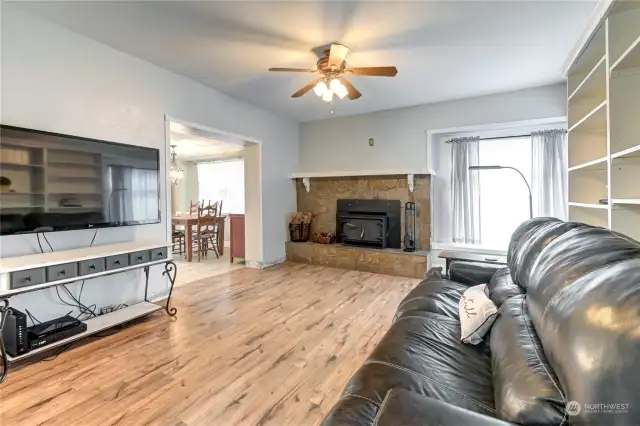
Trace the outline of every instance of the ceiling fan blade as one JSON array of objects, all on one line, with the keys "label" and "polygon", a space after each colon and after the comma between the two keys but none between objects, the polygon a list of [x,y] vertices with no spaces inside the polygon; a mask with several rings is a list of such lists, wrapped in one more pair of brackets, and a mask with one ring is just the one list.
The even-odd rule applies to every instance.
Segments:
[{"label": "ceiling fan blade", "polygon": [[373,76],[394,77],[398,73],[396,66],[389,66],[387,67],[362,67],[345,69],[345,74],[357,76]]},{"label": "ceiling fan blade", "polygon": [[347,80],[343,77],[342,77],[338,80],[344,85],[348,92],[348,95],[347,95],[350,100],[354,100],[359,98],[361,97],[361,93]]},{"label": "ceiling fan blade", "polygon": [[341,68],[346,56],[349,52],[349,48],[343,45],[337,44],[332,44],[331,46],[329,55],[328,66],[335,69],[339,69]]},{"label": "ceiling fan blade", "polygon": [[316,69],[307,69],[287,68],[269,68],[269,71],[274,72],[302,72],[315,73],[319,71]]},{"label": "ceiling fan blade", "polygon": [[322,80],[322,77],[320,77],[311,82],[296,92],[290,97],[295,98],[296,98],[300,97],[304,95],[311,90],[312,90],[317,83]]}]

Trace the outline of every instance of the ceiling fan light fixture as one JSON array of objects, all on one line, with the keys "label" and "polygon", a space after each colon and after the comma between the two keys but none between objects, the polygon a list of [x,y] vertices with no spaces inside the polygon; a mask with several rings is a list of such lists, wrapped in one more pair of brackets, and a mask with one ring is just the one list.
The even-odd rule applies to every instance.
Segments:
[{"label": "ceiling fan light fixture", "polygon": [[348,91],[342,83],[337,79],[332,79],[330,82],[330,89],[341,99],[343,99],[348,93]]},{"label": "ceiling fan light fixture", "polygon": [[314,88],[314,92],[317,96],[322,97],[328,90],[327,84],[323,81],[321,81],[317,83]]},{"label": "ceiling fan light fixture", "polygon": [[332,101],[333,96],[333,92],[331,89],[327,89],[323,94],[322,97],[323,101],[327,102],[328,103]]}]

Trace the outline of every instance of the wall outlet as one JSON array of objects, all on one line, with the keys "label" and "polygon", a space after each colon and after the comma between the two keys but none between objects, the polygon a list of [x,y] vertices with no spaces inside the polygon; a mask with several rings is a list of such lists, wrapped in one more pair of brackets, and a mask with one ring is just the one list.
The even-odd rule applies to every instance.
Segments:
[{"label": "wall outlet", "polygon": [[369,138],[369,146],[374,146],[374,138]]}]

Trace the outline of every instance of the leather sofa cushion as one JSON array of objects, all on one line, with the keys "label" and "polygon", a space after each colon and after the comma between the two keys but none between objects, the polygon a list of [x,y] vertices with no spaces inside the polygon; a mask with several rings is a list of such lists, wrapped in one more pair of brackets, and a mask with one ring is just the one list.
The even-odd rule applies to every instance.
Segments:
[{"label": "leather sofa cushion", "polygon": [[445,319],[436,313],[429,316],[413,317],[403,317],[394,323],[362,367],[350,381],[344,391],[344,395],[358,395],[380,404],[389,390],[393,388],[404,388],[423,395],[443,400],[468,409],[485,414],[493,415],[494,409],[489,356],[484,346],[466,345],[460,342],[460,326],[457,320]]},{"label": "leather sofa cushion", "polygon": [[490,340],[494,397],[497,416],[502,419],[525,426],[541,425],[558,426],[565,421],[565,402],[563,394],[559,389],[558,382],[545,356],[528,314],[524,295],[519,295],[508,299],[500,308],[499,315],[493,326]]},{"label": "leather sofa cushion", "polygon": [[588,225],[572,222],[565,222],[555,219],[551,219],[544,222],[538,222],[525,233],[511,257],[508,265],[510,269],[513,281],[522,287],[527,289],[531,269],[542,250],[556,238],[576,228],[584,227],[588,227]]},{"label": "leather sofa cushion", "polygon": [[354,395],[343,395],[326,416],[320,426],[371,426],[374,424],[376,415],[379,410],[380,404],[374,401],[369,400],[365,398]]},{"label": "leather sofa cushion", "polygon": [[495,426],[509,426],[509,424],[498,419],[460,408],[433,398],[426,397],[403,389],[392,389],[387,394],[378,413],[374,422],[375,426]]},{"label": "leather sofa cushion", "polygon": [[497,270],[487,285],[488,297],[499,307],[507,300],[510,298],[524,293],[524,289],[512,281],[511,273],[508,267]]},{"label": "leather sofa cushion", "polygon": [[517,277],[516,282],[522,287],[526,289],[528,288],[531,271],[535,264],[541,252],[553,241],[557,238],[567,233],[574,234],[577,229],[585,228],[594,229],[592,227],[583,223],[571,222],[554,222],[552,221],[540,227],[525,244],[521,245],[518,262]]},{"label": "leather sofa cushion", "polygon": [[403,300],[398,307],[396,315],[396,320],[401,317],[407,315],[414,311],[423,311],[438,314],[443,317],[457,319],[459,318],[459,301],[463,293],[469,286],[445,279],[424,280],[410,292]]},{"label": "leather sofa cushion", "polygon": [[539,227],[550,222],[560,222],[559,219],[547,217],[537,217],[524,222],[516,228],[511,237],[507,253],[507,263],[512,274],[513,281],[517,283],[517,279],[516,274],[518,266],[518,262],[521,246],[526,244],[530,235],[535,233]]},{"label": "leather sofa cushion", "polygon": [[[559,237],[542,252],[532,271],[527,296],[527,302],[532,319],[549,361],[557,375],[567,400],[577,401],[583,408],[571,421],[580,424],[637,425],[640,417],[640,246],[638,242],[605,229],[583,228]],[[608,404],[630,404],[623,412],[611,413],[584,409],[585,404]]]}]

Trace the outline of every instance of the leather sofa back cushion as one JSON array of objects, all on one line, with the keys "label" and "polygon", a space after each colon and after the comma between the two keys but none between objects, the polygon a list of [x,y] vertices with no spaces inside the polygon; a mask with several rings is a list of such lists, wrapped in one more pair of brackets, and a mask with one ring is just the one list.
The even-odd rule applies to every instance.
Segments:
[{"label": "leather sofa back cushion", "polygon": [[513,282],[509,268],[498,269],[492,277],[487,286],[488,295],[491,300],[499,307],[507,300],[510,298],[524,293],[524,289]]},{"label": "leather sofa back cushion", "polygon": [[[541,253],[531,274],[527,295],[527,305],[548,359],[558,378],[567,398],[582,405],[582,410],[570,420],[577,424],[639,425],[640,415],[640,243],[610,231],[597,228],[584,228],[566,234],[556,239]],[[607,413],[584,409],[584,404],[630,404],[623,412]]]},{"label": "leather sofa back cushion", "polygon": [[559,236],[576,228],[589,226],[581,223],[569,222],[565,222],[554,219],[547,219],[545,222],[541,221],[536,222],[535,226],[530,227],[524,234],[512,252],[508,265],[510,269],[513,281],[525,289],[528,287],[528,280],[531,269],[535,263],[537,258],[544,248]]},{"label": "leather sofa back cushion", "polygon": [[515,274],[517,271],[517,266],[518,254],[522,245],[527,243],[529,236],[534,233],[541,226],[550,222],[560,222],[560,219],[545,217],[537,217],[524,222],[516,228],[511,237],[507,253],[507,263],[512,273],[512,278],[517,284],[517,278]]},{"label": "leather sofa back cushion", "polygon": [[524,294],[507,299],[500,309],[498,318],[494,323],[490,338],[492,373],[496,414],[498,418],[525,426],[532,425],[559,425],[563,423],[565,412],[565,400],[552,370],[545,356],[528,314]]}]

